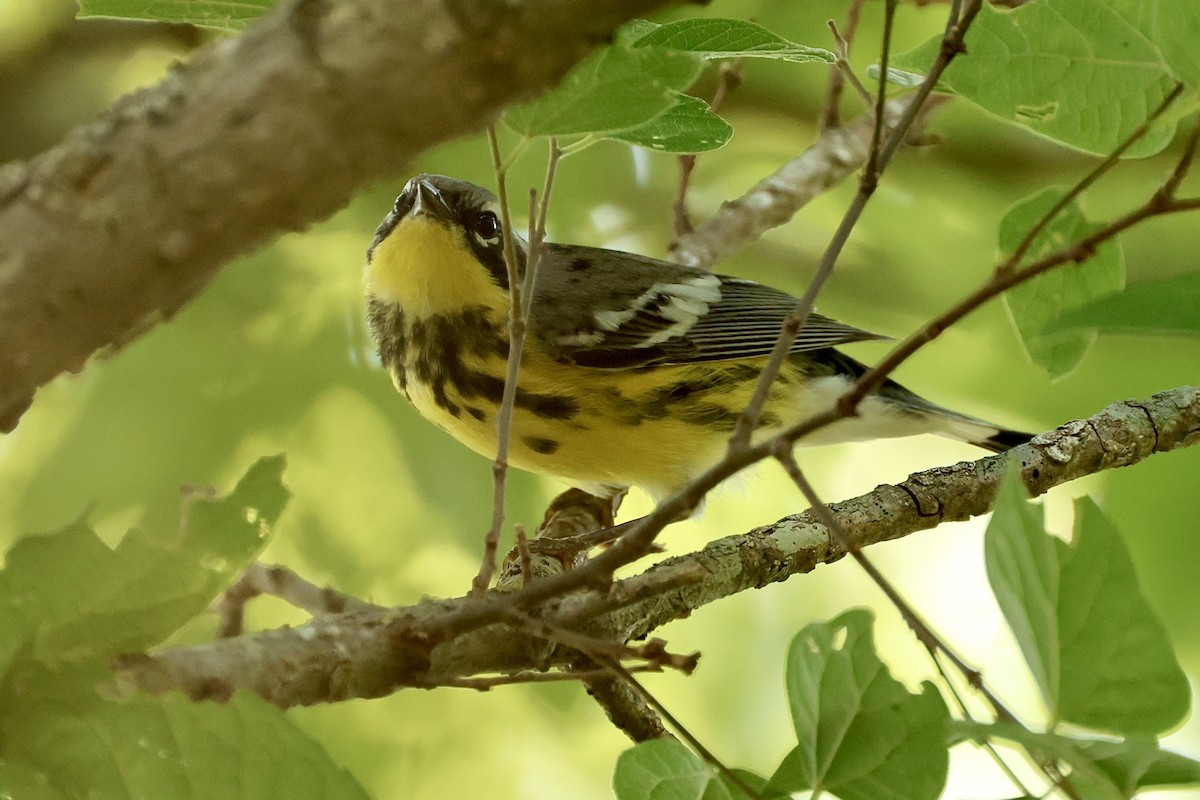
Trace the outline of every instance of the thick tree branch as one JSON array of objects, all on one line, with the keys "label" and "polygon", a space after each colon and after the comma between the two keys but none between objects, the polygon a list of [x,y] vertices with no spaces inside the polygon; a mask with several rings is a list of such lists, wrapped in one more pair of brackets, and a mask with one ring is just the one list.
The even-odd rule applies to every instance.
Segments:
[{"label": "thick tree branch", "polygon": [[[240,687],[250,689],[282,706],[379,696],[407,686],[425,687],[453,682],[465,676],[573,664],[579,657],[571,649],[519,634],[506,625],[493,624],[451,635],[444,621],[462,618],[458,613],[466,603],[503,603],[494,593],[482,600],[425,601],[415,606],[318,617],[296,629],[287,628],[148,655],[125,657],[116,665],[119,683],[153,692],[181,689],[193,697],[224,698]],[[845,555],[811,511],[749,532],[714,541],[700,551],[664,561],[605,590],[591,589],[553,599],[541,606],[538,614],[557,628],[575,630],[588,636],[623,641],[641,636],[722,597],[802,574]],[[1071,422],[1012,451],[1031,494],[1038,495],[1059,484],[1107,469],[1131,465],[1150,455],[1200,443],[1200,387],[1187,386],[1143,400],[1117,403],[1089,419]],[[859,547],[988,512],[1005,468],[1006,456],[996,456],[914,474],[901,484],[881,486],[869,494],[829,506]]]},{"label": "thick tree branch", "polygon": [[190,299],[224,263],[278,233],[301,228],[343,206],[356,190],[397,170],[429,145],[481,129],[505,106],[550,85],[591,48],[629,18],[662,5],[663,0],[532,0],[518,4],[495,0],[288,0],[244,34],[212,43],[155,86],[125,97],[97,120],[72,132],[60,145],[25,164],[0,167],[0,430],[11,429],[39,386],[66,370],[78,371],[95,350],[125,342]]}]

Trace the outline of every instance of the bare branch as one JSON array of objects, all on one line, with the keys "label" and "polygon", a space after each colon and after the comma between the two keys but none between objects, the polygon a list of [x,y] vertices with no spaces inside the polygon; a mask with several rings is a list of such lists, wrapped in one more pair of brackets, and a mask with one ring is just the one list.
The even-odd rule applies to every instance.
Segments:
[{"label": "bare branch", "polygon": [[366,602],[327,587],[320,587],[304,579],[286,567],[267,565],[255,560],[246,569],[242,575],[224,594],[213,609],[220,618],[219,637],[237,636],[243,633],[244,610],[247,603],[256,597],[266,595],[276,597],[312,615],[331,614],[370,609],[382,610],[382,607]]},{"label": "bare branch", "polygon": [[580,656],[570,668],[582,677],[588,693],[603,710],[612,724],[634,742],[671,737],[659,716],[633,687],[610,669],[604,668],[586,656]]},{"label": "bare branch", "polygon": [[[852,175],[866,162],[873,128],[873,115],[868,112],[845,126],[825,129],[812,145],[773,174],[760,181],[742,196],[724,203],[718,213],[675,242],[671,252],[672,258],[679,263],[709,268],[761,236],[766,232],[787,222],[806,204]],[[910,96],[887,102],[884,114],[885,131],[893,130],[911,101]]]}]

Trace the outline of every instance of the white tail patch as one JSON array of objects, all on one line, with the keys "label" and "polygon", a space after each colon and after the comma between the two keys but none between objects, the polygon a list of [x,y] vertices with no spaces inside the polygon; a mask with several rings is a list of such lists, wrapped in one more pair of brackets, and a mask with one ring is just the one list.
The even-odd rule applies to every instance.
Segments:
[{"label": "white tail patch", "polygon": [[[844,419],[818,430],[800,440],[800,445],[821,445],[909,436],[927,433],[939,435],[965,442],[972,443],[987,439],[999,432],[997,427],[948,412],[941,414],[921,407],[909,406],[872,394],[860,403],[857,416]],[[852,384],[847,376],[830,376],[813,379],[807,382],[800,403],[802,415],[806,417],[828,410]]]}]

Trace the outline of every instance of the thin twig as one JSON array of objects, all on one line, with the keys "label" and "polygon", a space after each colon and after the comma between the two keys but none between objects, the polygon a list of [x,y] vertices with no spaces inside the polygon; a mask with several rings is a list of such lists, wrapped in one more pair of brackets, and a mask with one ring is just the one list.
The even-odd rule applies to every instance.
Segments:
[{"label": "thin twig", "polygon": [[[1064,264],[1085,261],[1102,244],[1124,231],[1152,217],[1195,210],[1200,207],[1198,199],[1175,199],[1175,192],[1193,161],[1200,136],[1200,117],[1190,133],[1182,154],[1169,179],[1141,206],[1094,231],[1082,239],[1023,268],[1005,273],[996,270],[988,282],[948,310],[923,326],[895,347],[879,362],[858,379],[848,392],[837,402],[837,409],[844,415],[852,413],[865,396],[877,388],[891,372],[925,345],[937,338],[946,328],[990,300],[1015,286]],[[1167,109],[1161,106],[1154,114],[1160,115]]]},{"label": "thin twig", "polygon": [[506,491],[507,459],[512,411],[515,398],[516,381],[511,378],[519,369],[520,352],[514,347],[521,307],[516,250],[507,193],[506,171],[502,163],[495,126],[488,126],[488,138],[495,176],[504,243],[504,252],[510,296],[509,330],[510,340],[505,387],[497,417],[497,455],[493,462],[493,503],[491,524],[485,536],[483,554],[480,569],[472,583],[472,596],[480,597],[487,591],[496,568],[496,556],[504,519],[504,503]]},{"label": "thin twig", "polygon": [[505,383],[497,418],[497,455],[493,463],[493,504],[491,525],[485,537],[483,557],[479,571],[472,583],[472,595],[479,598],[487,591],[497,566],[497,551],[504,520],[504,506],[511,426],[527,320],[535,283],[550,192],[555,172],[561,153],[555,140],[551,138],[545,186],[540,213],[536,217],[531,214],[530,231],[523,282],[520,275],[508,201],[505,170],[501,159],[495,126],[488,126],[488,138],[497,184],[497,193],[502,220],[505,259],[510,297],[509,322],[509,345]]},{"label": "thin twig", "polygon": [[248,565],[239,579],[227,589],[213,608],[220,619],[218,637],[225,638],[240,635],[244,632],[244,612],[246,604],[255,597],[266,595],[278,598],[314,616],[381,608],[330,588],[317,586],[286,567],[255,561]]},{"label": "thin twig", "polygon": [[790,447],[777,445],[773,454],[808,501],[813,512],[837,541],[839,546],[857,562],[900,613],[906,624],[922,644],[932,654],[940,651],[987,701],[1000,721],[1019,724],[1015,717],[984,684],[980,673],[970,666],[939,637],[854,543],[841,523],[821,500],[799,466]]},{"label": "thin twig", "polygon": [[[807,204],[861,169],[867,158],[874,124],[874,114],[868,111],[837,128],[827,128],[801,153],[758,181],[740,196],[724,202],[717,213],[697,226],[693,233],[672,242],[669,249],[672,259],[680,263],[708,269],[768,231],[785,223]],[[888,101],[884,116],[886,128],[890,131],[900,120],[914,98],[906,96]],[[910,140],[925,117],[948,98],[943,96],[930,97],[909,134]]]},{"label": "thin twig", "polygon": [[[687,207],[687,194],[689,190],[691,177],[697,161],[697,154],[691,153],[679,156],[680,176],[676,199],[673,207],[674,227],[676,239],[690,233],[694,230]],[[723,62],[718,69],[718,83],[709,106],[714,114],[719,111],[729,93],[740,85],[745,57],[740,57],[730,62]]]},{"label": "thin twig", "polygon": [[633,676],[623,665],[613,660],[605,659],[598,662],[605,665],[631,686],[675,731],[689,746],[724,777],[739,788],[747,797],[756,800],[764,800],[761,794],[756,791],[721,761],[666,709],[661,702],[640,683]]},{"label": "thin twig", "polygon": [[519,556],[522,585],[527,585],[533,580],[532,567],[532,555],[529,547],[529,543],[523,525],[515,525],[516,544]]},{"label": "thin twig", "polygon": [[[918,88],[897,127],[896,132],[907,131],[916,116],[936,87],[937,82],[955,57],[963,51],[965,35],[970,25],[981,9],[982,0],[966,0],[966,5],[962,8],[962,0],[954,0],[949,17],[941,48],[926,78]],[[906,138],[893,133],[886,141],[879,156],[878,170],[882,171],[890,162],[891,158]],[[887,77],[881,73],[881,81]]]},{"label": "thin twig", "polygon": [[546,223],[558,164],[564,154],[556,139],[551,137],[548,144],[547,168],[540,200],[536,201],[536,215],[534,214],[535,196],[531,189],[530,195],[531,211],[529,259],[526,269],[523,293],[523,319],[528,320],[533,300],[538,265],[546,232]]},{"label": "thin twig", "polygon": [[647,640],[644,644],[636,646],[613,640],[598,639],[563,627],[519,610],[509,610],[508,616],[513,625],[529,635],[577,650],[592,659],[608,658],[622,660],[634,659],[658,666],[669,668],[690,674],[696,669],[700,653],[678,654],[668,651],[662,639],[654,638]]},{"label": "thin twig", "polygon": [[[876,99],[860,80],[849,61],[849,42],[842,34],[838,28],[835,21],[831,19],[827,23],[835,42],[835,62],[836,74],[839,78],[838,85],[839,91],[844,82],[849,82],[867,108],[877,108]],[[828,108],[825,119],[823,125],[828,121]],[[835,85],[831,78],[830,89]]]},{"label": "thin twig", "polygon": [[[829,83],[827,89],[824,112],[821,125],[822,130],[839,127],[841,123],[839,105],[845,79],[851,77],[856,81],[858,76],[854,76],[852,70],[843,69],[839,63],[837,69],[831,70]],[[852,0],[847,11],[844,35],[837,30],[836,23],[832,20],[828,21],[838,47],[839,61],[846,61],[847,67],[850,48],[856,34],[861,17],[861,13],[865,0]],[[866,106],[870,107],[871,103],[868,99]],[[860,81],[856,89],[862,86]]]},{"label": "thin twig", "polygon": [[[890,153],[886,157],[880,152],[883,134],[883,113],[886,100],[887,79],[896,5],[899,0],[885,0],[883,40],[880,57],[880,72],[875,101],[875,107],[873,137],[867,163],[860,178],[860,192],[868,195],[872,194],[877,185],[881,172],[890,159]],[[889,143],[896,142],[889,152],[894,152],[900,141],[901,133],[907,139],[907,128],[894,130],[889,139]],[[929,75],[921,88],[929,84]]]},{"label": "thin twig", "polygon": [[[945,666],[943,665],[936,652],[927,651],[931,661],[941,678],[943,684],[955,702],[961,718],[973,721],[973,717]],[[1004,759],[994,744],[986,740],[978,745],[989,754],[998,767],[1019,791],[1022,797],[1033,797],[1034,795],[1024,784],[1020,778]]]}]

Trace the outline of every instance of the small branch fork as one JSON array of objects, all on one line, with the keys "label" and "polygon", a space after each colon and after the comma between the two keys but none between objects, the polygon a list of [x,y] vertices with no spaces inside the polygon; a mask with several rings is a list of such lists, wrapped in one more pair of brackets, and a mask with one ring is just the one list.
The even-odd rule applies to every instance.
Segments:
[{"label": "small branch fork", "polygon": [[241,635],[244,631],[244,612],[246,604],[256,597],[264,595],[276,597],[314,616],[372,609],[382,611],[381,607],[326,587],[320,587],[304,579],[288,568],[254,561],[247,567],[236,583],[229,587],[213,609],[219,618],[218,637],[227,638]]},{"label": "small branch fork", "polygon": [[[821,128],[826,130],[841,126],[840,109],[840,101],[846,79],[858,84],[854,87],[861,97],[866,91],[854,74],[849,62],[850,49],[857,32],[865,0],[851,0],[847,11],[844,34],[838,29],[834,20],[827,21],[835,40],[835,54],[837,58],[835,69],[831,71],[827,89]],[[863,99],[867,107],[873,106],[868,93]]]}]

